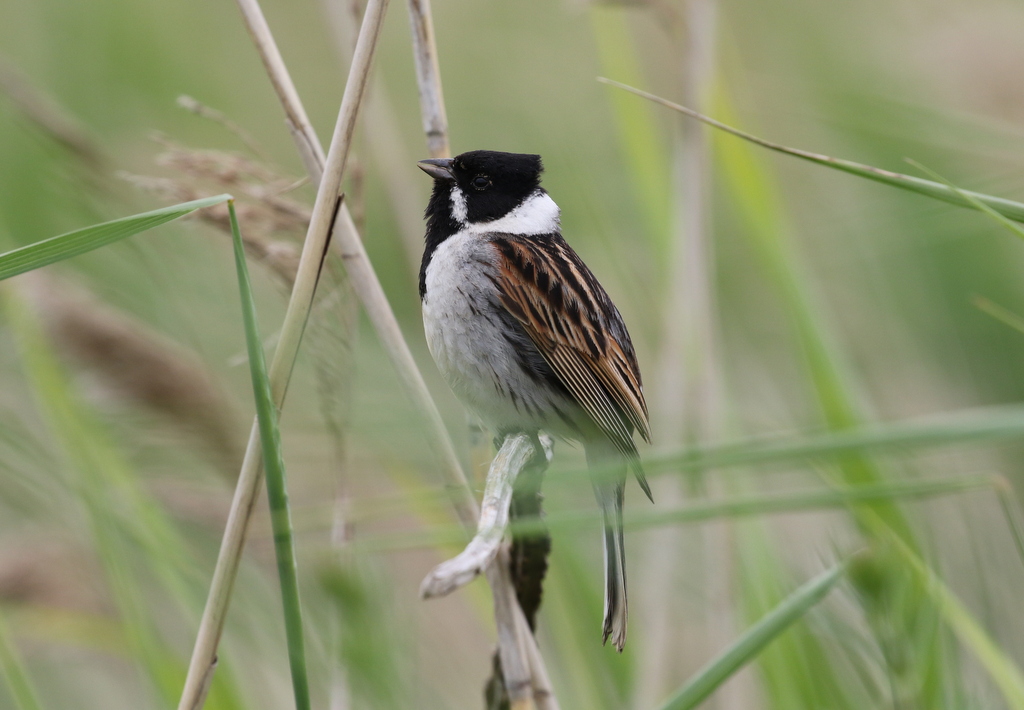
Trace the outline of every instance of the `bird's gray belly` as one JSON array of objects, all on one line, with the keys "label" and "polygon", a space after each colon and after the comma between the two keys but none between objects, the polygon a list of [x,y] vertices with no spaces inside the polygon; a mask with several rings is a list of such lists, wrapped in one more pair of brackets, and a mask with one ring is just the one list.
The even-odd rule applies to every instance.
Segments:
[{"label": "bird's gray belly", "polygon": [[520,326],[498,301],[498,291],[488,276],[489,267],[471,248],[480,244],[448,243],[460,238],[454,236],[439,248],[427,269],[423,314],[425,333],[429,349],[442,374],[459,399],[497,431],[546,429],[560,435],[575,438],[572,421],[578,417],[578,409],[562,388],[549,382],[555,376]]}]

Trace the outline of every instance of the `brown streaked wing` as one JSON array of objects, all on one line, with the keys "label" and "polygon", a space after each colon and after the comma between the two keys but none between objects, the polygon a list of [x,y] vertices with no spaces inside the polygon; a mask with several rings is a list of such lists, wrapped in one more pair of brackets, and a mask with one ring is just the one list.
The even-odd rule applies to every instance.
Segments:
[{"label": "brown streaked wing", "polygon": [[491,239],[499,255],[499,276],[497,282],[502,304],[522,325],[538,349],[573,396],[627,459],[631,461],[645,489],[631,430],[635,428],[645,440],[650,441],[648,414],[642,391],[639,368],[621,316],[593,274],[559,234],[537,236],[503,235]]}]

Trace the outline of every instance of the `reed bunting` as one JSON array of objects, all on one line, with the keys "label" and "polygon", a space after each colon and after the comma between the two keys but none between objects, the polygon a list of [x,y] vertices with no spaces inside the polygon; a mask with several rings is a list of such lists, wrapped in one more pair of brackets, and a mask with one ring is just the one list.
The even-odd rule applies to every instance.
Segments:
[{"label": "reed bunting", "polygon": [[627,468],[632,470],[645,494],[653,501],[632,436],[635,429],[650,442],[648,417],[637,359],[623,319],[600,283],[560,233],[560,209],[540,184],[541,156],[473,150],[451,159],[422,160],[418,166],[436,181],[426,212],[426,243],[418,280],[426,337],[431,354],[454,393],[499,435],[542,430],[583,444],[604,521],[605,589],[603,636],[621,652],[626,641],[627,607],[622,511]]}]

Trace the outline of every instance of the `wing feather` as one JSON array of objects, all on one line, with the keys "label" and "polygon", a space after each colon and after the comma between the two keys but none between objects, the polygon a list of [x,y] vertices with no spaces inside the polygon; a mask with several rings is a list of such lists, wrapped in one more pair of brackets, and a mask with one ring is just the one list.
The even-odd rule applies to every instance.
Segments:
[{"label": "wing feather", "polygon": [[492,240],[498,255],[498,275],[495,281],[502,305],[518,321],[574,399],[629,462],[646,494],[651,497],[631,434],[635,428],[649,443],[650,429],[639,369],[631,341],[620,314],[593,274],[559,234],[543,235],[496,235]]}]

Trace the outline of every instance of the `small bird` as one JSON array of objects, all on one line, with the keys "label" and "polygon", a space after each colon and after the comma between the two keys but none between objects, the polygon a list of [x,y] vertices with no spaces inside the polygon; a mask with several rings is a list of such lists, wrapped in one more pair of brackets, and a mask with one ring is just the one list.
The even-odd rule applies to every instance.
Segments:
[{"label": "small bird", "polygon": [[632,470],[645,494],[653,501],[632,436],[635,429],[650,442],[648,416],[635,352],[622,317],[594,275],[560,234],[560,209],[540,184],[542,163],[539,155],[477,150],[448,159],[421,160],[417,165],[435,180],[425,215],[427,224],[419,284],[426,338],[431,354],[455,395],[499,435],[540,430],[583,444],[604,522],[605,586],[603,636],[621,652],[626,641],[627,607],[622,511],[627,468]]}]

